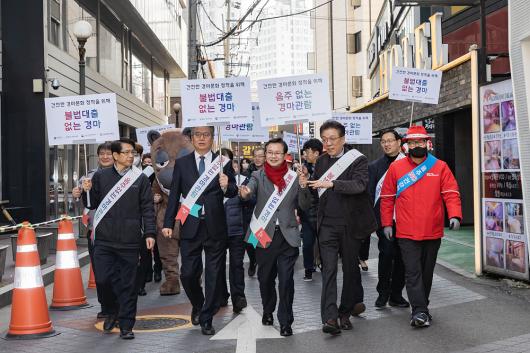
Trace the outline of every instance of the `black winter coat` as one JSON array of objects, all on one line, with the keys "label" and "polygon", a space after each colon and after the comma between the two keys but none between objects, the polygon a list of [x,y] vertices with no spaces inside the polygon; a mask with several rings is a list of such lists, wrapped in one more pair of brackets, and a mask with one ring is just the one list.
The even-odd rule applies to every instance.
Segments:
[{"label": "black winter coat", "polygon": [[245,234],[244,231],[242,207],[242,202],[238,196],[236,196],[227,200],[224,204],[226,216],[227,223],[228,235],[230,237],[240,236],[241,237]]},{"label": "black winter coat", "polygon": [[[372,162],[368,165],[369,177],[369,181],[368,190],[370,194],[372,201],[375,201],[375,192],[377,184],[381,177],[385,174],[389,167],[392,162],[394,162],[397,157],[390,157],[383,155],[382,157]],[[374,211],[379,228],[381,228],[380,205],[380,198],[374,206]]]},{"label": "black winter coat", "polygon": [[[140,247],[140,241],[145,237],[155,237],[156,232],[155,217],[152,192],[149,180],[146,175],[142,174],[118,200],[100,221],[95,231],[96,241],[108,246],[119,248],[135,249]],[[100,204],[107,194],[116,184],[122,177],[114,167],[99,170],[92,176],[92,188],[90,191],[91,204],[90,209],[97,209]],[[86,193],[82,194],[84,204],[87,205]]]}]

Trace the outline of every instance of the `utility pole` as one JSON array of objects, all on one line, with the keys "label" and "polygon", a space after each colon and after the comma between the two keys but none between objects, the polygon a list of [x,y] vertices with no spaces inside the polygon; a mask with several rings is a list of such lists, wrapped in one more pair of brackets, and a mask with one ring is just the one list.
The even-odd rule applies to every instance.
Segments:
[{"label": "utility pole", "polygon": [[[225,76],[226,78],[230,76],[230,70],[231,72],[230,63],[230,36],[227,36],[224,41],[224,56],[225,72]],[[231,5],[230,0],[226,0],[227,9],[226,22],[226,31],[227,33],[230,29],[231,7]]]},{"label": "utility pole", "polygon": [[197,34],[197,13],[198,1],[189,1],[188,20],[188,39],[189,37],[188,46],[188,79],[197,79],[198,69],[198,57]]}]

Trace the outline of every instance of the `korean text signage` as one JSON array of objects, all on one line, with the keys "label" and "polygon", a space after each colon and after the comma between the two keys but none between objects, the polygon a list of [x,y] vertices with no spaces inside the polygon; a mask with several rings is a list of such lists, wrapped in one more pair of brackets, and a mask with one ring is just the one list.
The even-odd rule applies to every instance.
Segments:
[{"label": "korean text signage", "polygon": [[161,133],[164,131],[171,129],[176,127],[172,124],[167,124],[163,125],[160,125],[148,127],[138,128],[136,130],[136,134],[138,143],[141,144],[144,150],[144,153],[150,153],[150,144],[148,140],[147,135],[149,131],[153,130],[157,131]]},{"label": "korean text signage", "polygon": [[252,114],[250,94],[250,82],[248,77],[233,77],[231,78],[200,80],[182,80],[181,84],[183,123],[183,127],[193,127],[198,126],[247,123],[252,123]]},{"label": "korean text signage", "polygon": [[[291,153],[298,153],[297,142],[297,138],[296,134],[285,132],[283,132],[283,139],[286,143],[288,146],[288,152]],[[300,141],[300,146],[303,146],[304,143],[309,140],[309,137],[300,135],[299,137]]]},{"label": "korean text signage", "polygon": [[442,74],[441,71],[428,70],[394,67],[392,71],[392,80],[390,84],[389,99],[396,100],[408,101],[431,104],[438,104]]},{"label": "korean text signage", "polygon": [[501,82],[481,87],[481,129],[482,169],[483,192],[482,197],[483,239],[483,252],[484,266],[486,270],[517,278],[528,278],[527,230],[525,226],[523,200],[519,150],[519,141],[511,79]]},{"label": "korean text signage", "polygon": [[359,144],[372,144],[372,113],[333,113],[333,119],[341,123],[345,126],[345,131],[346,143]]},{"label": "korean text signage", "polygon": [[233,141],[237,140],[241,141],[264,142],[269,141],[269,133],[267,128],[261,127],[260,116],[260,111],[258,103],[252,103],[253,123],[227,124],[222,129],[222,136],[224,140],[229,140]]},{"label": "korean text signage", "polygon": [[261,122],[262,126],[283,125],[291,124],[296,121],[313,121],[326,120],[331,118],[331,113],[328,81],[326,77],[322,75],[303,75],[261,80],[257,81],[260,106]]},{"label": "korean text signage", "polygon": [[116,97],[114,93],[46,98],[45,99],[45,107],[48,137],[48,142],[50,146],[70,144],[97,143],[119,139],[119,133]]}]

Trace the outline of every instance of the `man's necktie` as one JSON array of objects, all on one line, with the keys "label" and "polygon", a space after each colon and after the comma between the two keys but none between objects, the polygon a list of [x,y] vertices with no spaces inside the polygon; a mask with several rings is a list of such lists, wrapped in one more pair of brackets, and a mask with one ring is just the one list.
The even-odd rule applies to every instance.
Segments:
[{"label": "man's necktie", "polygon": [[201,175],[204,173],[205,169],[205,158],[204,156],[200,156],[199,166],[198,170],[200,176]]}]

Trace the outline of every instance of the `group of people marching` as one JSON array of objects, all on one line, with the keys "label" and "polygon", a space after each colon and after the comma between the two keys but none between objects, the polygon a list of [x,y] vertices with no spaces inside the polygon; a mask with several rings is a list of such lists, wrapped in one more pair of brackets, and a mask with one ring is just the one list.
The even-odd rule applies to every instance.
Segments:
[{"label": "group of people marching", "polygon": [[[263,309],[262,325],[273,325],[276,308],[282,337],[293,335],[294,268],[303,239],[304,280],[311,280],[317,261],[322,269],[321,313],[323,332],[334,335],[353,328],[350,317],[366,310],[359,266],[360,249],[374,231],[379,239],[378,296],[374,306],[381,308],[387,305],[408,308],[410,303],[401,296],[405,285],[412,310],[409,324],[418,327],[429,326],[432,318],[428,308],[434,268],[445,221],[445,204],[451,229],[458,229],[462,218],[460,197],[456,180],[446,164],[429,153],[430,137],[422,126],[412,126],[403,138],[392,129],[380,135],[384,156],[369,164],[365,155],[345,144],[345,127],[340,123],[329,119],[320,128],[320,140],[312,139],[303,145],[305,164],[292,167],[287,160],[288,145],[281,139],[276,137],[254,151],[254,161],[244,160],[235,164],[231,150],[221,149],[221,155],[213,151],[214,127],[191,127],[192,152],[176,160],[162,232],[168,239],[175,236],[174,225],[180,225],[179,236],[181,261],[180,281],[192,305],[191,323],[200,326],[204,335],[215,335],[212,318],[231,296],[234,313],[240,313],[246,306],[243,260],[246,251],[250,260],[248,275],[257,273]],[[110,144],[110,153],[100,158],[100,168],[80,192],[86,207],[92,210],[91,255],[94,266],[99,299],[105,314],[104,330],[108,332],[119,325],[121,338],[132,339],[138,289],[134,282],[141,247],[148,252],[155,246],[156,228],[153,201],[149,178],[133,165],[136,153],[134,140],[122,139]],[[342,264],[342,293],[338,304],[337,279],[339,258]],[[229,254],[229,288],[226,279],[227,249]],[[318,262],[314,256],[314,244],[318,244]],[[406,154],[401,146],[405,141],[409,147]]]}]

